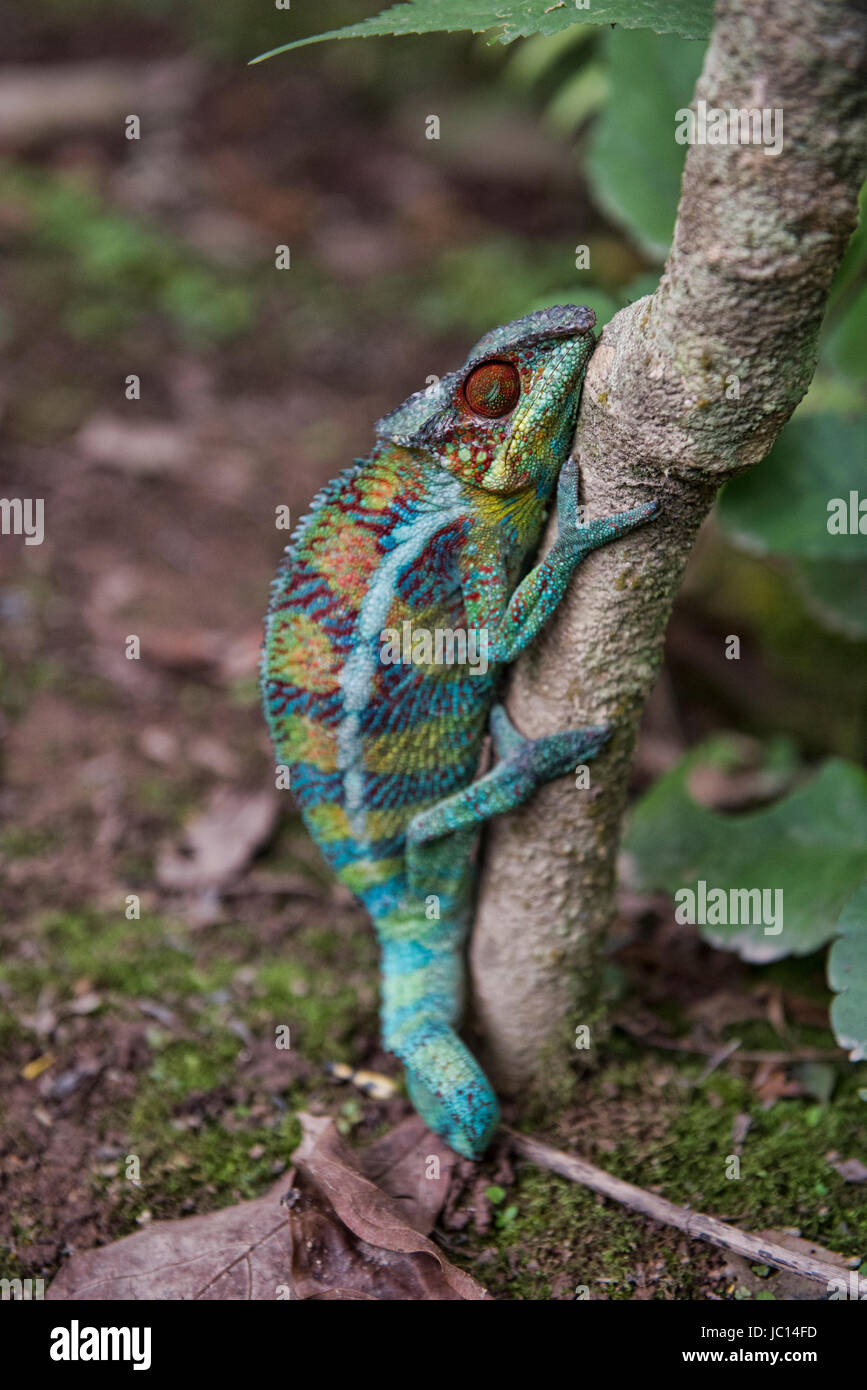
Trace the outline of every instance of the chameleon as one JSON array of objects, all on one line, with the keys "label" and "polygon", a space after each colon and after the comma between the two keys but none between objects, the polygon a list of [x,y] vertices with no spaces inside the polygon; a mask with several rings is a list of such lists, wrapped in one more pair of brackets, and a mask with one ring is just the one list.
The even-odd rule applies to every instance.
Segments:
[{"label": "chameleon", "polygon": [[[458,1034],[464,991],[464,948],[473,913],[478,832],[488,819],[523,805],[538,787],[596,756],[611,734],[605,725],[577,728],[534,739],[520,733],[497,698],[503,670],[532,642],[556,608],[577,566],[591,552],[656,516],[656,500],[589,522],[579,507],[579,469],[570,452],[586,365],[595,345],[595,314],[587,307],[559,305],[530,313],[483,335],[461,368],[433,381],[376,423],[374,448],[323,488],[293,532],[272,585],[260,665],[263,706],[278,763],[285,768],[304,823],[332,870],[368,910],[380,945],[382,1043],[404,1064],[408,1094],[419,1116],[459,1155],[481,1158],[500,1124],[497,1097],[480,1064]],[[534,565],[547,513],[556,494],[557,537],[547,555]],[[495,760],[489,771],[479,773],[489,734]]]}]

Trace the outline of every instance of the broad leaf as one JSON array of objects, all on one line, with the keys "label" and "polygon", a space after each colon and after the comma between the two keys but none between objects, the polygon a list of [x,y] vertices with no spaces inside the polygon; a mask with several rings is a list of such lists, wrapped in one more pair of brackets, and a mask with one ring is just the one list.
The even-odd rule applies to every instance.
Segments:
[{"label": "broad leaf", "polygon": [[867,334],[863,331],[867,311],[867,204],[867,181],[861,188],[858,225],[850,240],[844,257],[833,282],[822,333],[821,354],[824,361],[863,388],[867,374]]},{"label": "broad leaf", "polygon": [[867,554],[861,563],[826,560],[810,560],[795,562],[793,572],[807,609],[825,628],[854,640],[867,640]]},{"label": "broad leaf", "polygon": [[707,892],[722,888],[730,898],[732,890],[769,889],[768,905],[776,909],[775,890],[782,891],[782,930],[777,933],[769,919],[748,924],[701,924],[701,936],[716,947],[737,951],[746,960],[761,962],[812,952],[836,935],[841,908],[867,874],[867,773],[841,760],[829,760],[814,778],[768,808],[739,815],[722,815],[698,805],[689,794],[688,780],[693,768],[718,758],[727,745],[718,738],[692,753],[653,787],[635,806],[624,848],[634,857],[640,887],[677,893],[705,883]]},{"label": "broad leaf", "polygon": [[649,255],[662,259],[670,246],[679,197],[686,147],[675,142],[675,112],[689,106],[702,64],[704,45],[679,38],[661,38],[649,32],[614,32],[607,36],[605,48],[608,61],[609,97],[595,127],[587,171],[597,200]]},{"label": "broad leaf", "polygon": [[505,43],[534,34],[553,35],[579,23],[618,24],[626,28],[647,28],[692,38],[706,39],[710,32],[713,5],[711,0],[594,0],[584,9],[570,0],[558,4],[549,0],[406,0],[355,24],[284,44],[253,59],[254,63],[298,47],[328,39],[467,30],[478,32],[497,29],[493,39]]},{"label": "broad leaf", "polygon": [[839,936],[832,946],[828,960],[828,983],[838,993],[831,1007],[831,1021],[837,1039],[841,1046],[850,1050],[850,1060],[855,1061],[867,1059],[867,882],[865,882],[843,908],[838,924]]},{"label": "broad leaf", "polygon": [[[867,555],[867,534],[860,534],[856,518],[855,533],[838,534],[833,530],[840,507],[831,503],[845,503],[846,525],[849,521],[850,492],[860,492],[861,500],[867,499],[864,460],[867,455],[867,416],[849,418],[836,414],[798,414],[785,428],[765,461],[725,486],[716,514],[720,523],[739,543],[758,554],[786,554],[806,559],[842,561],[863,561]],[[862,520],[867,533],[867,513]]]},{"label": "broad leaf", "polygon": [[823,341],[823,357],[844,376],[863,386],[867,373],[867,334],[864,327],[867,322],[867,284],[851,300],[840,315],[829,315],[829,322]]},{"label": "broad leaf", "polygon": [[[343,1145],[331,1120],[300,1114],[304,1139],[295,1156],[297,1167],[264,1196],[224,1210],[172,1221],[161,1221],[105,1247],[74,1253],[52,1282],[46,1298],[59,1301],[175,1300],[208,1301],[487,1300],[488,1294],[470,1275],[452,1265],[427,1236],[445,1199],[455,1156],[414,1117],[358,1156]],[[431,1155],[439,1160],[439,1179],[428,1178]]]}]

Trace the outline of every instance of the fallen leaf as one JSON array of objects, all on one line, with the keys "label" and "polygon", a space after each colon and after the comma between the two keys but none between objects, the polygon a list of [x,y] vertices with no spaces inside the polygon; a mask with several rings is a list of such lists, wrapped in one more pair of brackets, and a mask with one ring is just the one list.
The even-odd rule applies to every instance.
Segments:
[{"label": "fallen leaf", "polygon": [[183,832],[182,848],[171,846],[164,849],[157,858],[156,875],[161,886],[177,891],[218,887],[234,877],[242,870],[271,833],[277,817],[278,799],[271,791],[246,793],[220,788],[212,797],[207,809],[193,817]]},{"label": "fallen leaf", "polygon": [[285,1177],[265,1196],[227,1209],[174,1221],[152,1223],[146,1229],[101,1248],[74,1254],[46,1291],[47,1300],[191,1300],[262,1301],[280,1298],[280,1288],[286,1288],[291,1236],[279,1195],[287,1188]]},{"label": "fallen leaf", "polygon": [[[437,1247],[408,1222],[399,1202],[366,1179],[343,1144],[332,1120],[300,1113],[304,1138],[293,1156],[301,1176],[292,1215],[302,1229],[303,1239],[293,1241],[292,1281],[298,1297],[340,1299],[348,1296],[392,1300],[484,1300],[490,1296],[472,1277],[450,1264]],[[437,1153],[439,1141],[424,1133],[418,1146],[414,1139],[403,1159],[413,1170],[416,1187],[424,1170],[420,1165]]]},{"label": "fallen leaf", "polygon": [[179,472],[190,463],[191,445],[185,433],[174,424],[151,421],[131,421],[106,413],[94,415],[84,426],[77,437],[77,447],[87,462],[116,469],[121,472],[139,475]]},{"label": "fallen leaf", "polygon": [[[457,1161],[414,1117],[357,1158],[344,1147],[331,1120],[301,1114],[304,1138],[295,1156],[298,1165],[263,1197],[225,1210],[169,1222],[158,1222],[109,1246],[73,1255],[45,1294],[49,1300],[231,1300],[314,1299],[318,1301],[383,1300],[488,1300],[489,1294],[470,1276],[451,1265],[420,1229],[433,1221],[448,1182],[444,1161]],[[360,1171],[377,1172],[381,1187]],[[439,1177],[425,1176],[435,1171],[434,1156],[439,1159]]]},{"label": "fallen leaf", "polygon": [[763,1109],[770,1109],[778,1099],[795,1097],[805,1094],[799,1082],[788,1079],[785,1068],[771,1063],[761,1063],[757,1069],[753,1082],[753,1088],[762,1102]]},{"label": "fallen leaf", "polygon": [[424,1236],[431,1230],[446,1200],[453,1170],[457,1159],[455,1153],[438,1137],[431,1132],[417,1116],[413,1115],[400,1123],[383,1137],[361,1153],[359,1161],[363,1174],[400,1205],[400,1210],[407,1223]]},{"label": "fallen leaf", "polygon": [[867,1181],[867,1166],[857,1157],[842,1161],[833,1161],[830,1165],[848,1182],[858,1183]]},{"label": "fallen leaf", "polygon": [[34,1080],[55,1063],[56,1059],[54,1055],[50,1053],[46,1053],[31,1061],[21,1068],[20,1074],[24,1080]]}]

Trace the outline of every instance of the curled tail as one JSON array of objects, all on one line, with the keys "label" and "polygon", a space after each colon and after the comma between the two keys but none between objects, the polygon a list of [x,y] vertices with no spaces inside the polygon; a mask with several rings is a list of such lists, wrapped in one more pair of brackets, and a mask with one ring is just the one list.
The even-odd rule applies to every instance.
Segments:
[{"label": "curled tail", "polygon": [[461,1012],[463,989],[463,925],[422,919],[415,915],[392,914],[376,923],[382,948],[383,1044],[403,1062],[407,1072],[407,1085],[414,1107],[423,1120],[457,1152],[471,1159],[481,1158],[499,1124],[499,1109],[494,1091],[478,1063],[454,1029]]}]

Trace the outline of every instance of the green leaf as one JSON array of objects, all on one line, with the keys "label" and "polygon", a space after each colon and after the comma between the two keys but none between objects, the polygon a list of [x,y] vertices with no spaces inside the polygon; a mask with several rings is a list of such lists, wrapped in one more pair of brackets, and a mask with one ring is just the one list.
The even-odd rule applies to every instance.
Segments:
[{"label": "green leaf", "polygon": [[822,359],[838,371],[863,387],[867,373],[867,335],[863,332],[867,308],[867,181],[861,188],[859,204],[859,223],[849,242],[844,258],[834,278],[824,323],[820,351]]},{"label": "green leaf", "polygon": [[588,175],[598,202],[648,254],[662,260],[670,246],[679,196],[686,147],[675,142],[675,112],[689,106],[702,62],[705,45],[682,38],[661,38],[649,32],[614,32],[607,36],[605,47],[608,60],[609,98],[595,128],[588,165]]},{"label": "green leaf", "polygon": [[865,285],[846,307],[842,314],[831,321],[822,345],[823,358],[846,377],[862,385],[867,377],[867,334],[864,329],[867,318],[867,285]]},{"label": "green leaf", "polygon": [[811,560],[794,562],[792,571],[806,608],[816,620],[828,629],[855,640],[867,640],[867,558],[860,563],[828,560]]},{"label": "green leaf", "polygon": [[837,1071],[833,1064],[825,1062],[804,1062],[797,1065],[793,1070],[793,1075],[803,1088],[806,1093],[812,1096],[822,1104],[826,1104],[830,1102],[837,1079]]},{"label": "green leaf", "polygon": [[775,909],[774,889],[782,892],[782,929],[777,935],[764,929],[769,923],[701,925],[701,936],[716,947],[736,951],[745,959],[759,963],[812,952],[836,935],[841,908],[867,874],[867,773],[841,760],[829,760],[814,778],[768,808],[730,817],[699,806],[689,794],[688,780],[693,768],[719,757],[727,742],[716,738],[694,751],[651,788],[635,806],[624,847],[633,856],[642,889],[663,889],[673,894],[705,882],[706,890],[772,889],[769,906]]},{"label": "green leaf", "polygon": [[829,986],[837,993],[831,1009],[831,1021],[838,1043],[849,1051],[850,1061],[867,1060],[867,883],[865,881],[845,905],[840,915],[838,926],[839,935],[829,953],[827,970]]},{"label": "green leaf", "polygon": [[867,415],[849,418],[836,414],[798,414],[785,428],[765,461],[725,486],[716,512],[719,523],[744,547],[760,554],[787,554],[806,559],[842,561],[864,561],[867,550],[865,535],[857,534],[834,534],[828,530],[833,514],[828,508],[833,499],[841,499],[848,507],[850,492],[861,489],[864,497],[864,459],[867,452]]},{"label": "green leaf", "polygon": [[468,30],[476,33],[496,29],[493,40],[505,43],[534,34],[553,35],[579,23],[618,24],[628,29],[647,28],[691,38],[706,39],[711,31],[712,0],[592,0],[587,8],[580,8],[571,0],[559,4],[554,0],[407,0],[358,23],[285,44],[260,55],[251,61],[257,63],[289,50],[328,39]]}]

